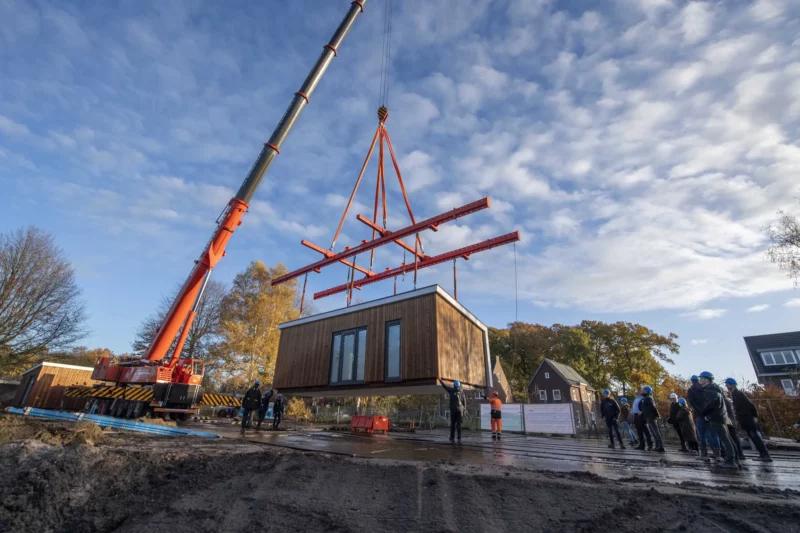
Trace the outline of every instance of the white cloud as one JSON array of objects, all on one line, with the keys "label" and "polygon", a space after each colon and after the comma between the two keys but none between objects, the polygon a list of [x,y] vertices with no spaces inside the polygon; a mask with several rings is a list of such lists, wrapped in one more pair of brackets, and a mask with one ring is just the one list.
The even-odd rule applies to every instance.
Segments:
[{"label": "white cloud", "polygon": [[800,298],[792,298],[784,303],[785,308],[786,307],[800,307]]},{"label": "white cloud", "polygon": [[695,339],[691,340],[691,342],[692,345],[703,345],[708,343],[708,340],[706,339]]},{"label": "white cloud", "polygon": [[682,21],[682,29],[685,41],[694,44],[708,36],[712,28],[713,22],[713,16],[712,7],[708,3],[694,1],[685,6],[681,13]]},{"label": "white cloud", "polygon": [[747,309],[747,312],[753,313],[756,312],[762,312],[768,309],[771,306],[768,304],[760,304],[751,307]]},{"label": "white cloud", "polygon": [[721,317],[728,311],[724,309],[700,309],[698,310],[692,311],[682,314],[681,316],[694,319],[701,320],[707,320]]},{"label": "white cloud", "polygon": [[29,128],[23,124],[20,124],[0,114],[0,132],[11,137],[15,137],[22,136],[29,134]]}]

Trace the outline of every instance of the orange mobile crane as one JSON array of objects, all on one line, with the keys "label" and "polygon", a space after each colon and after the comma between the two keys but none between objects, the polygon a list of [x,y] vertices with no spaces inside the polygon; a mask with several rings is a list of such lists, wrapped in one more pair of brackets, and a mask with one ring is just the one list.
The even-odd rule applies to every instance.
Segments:
[{"label": "orange mobile crane", "polygon": [[264,176],[294,124],[307,104],[319,81],[338,51],[339,46],[364,8],[365,0],[353,0],[347,14],[341,22],[301,87],[294,95],[290,105],[262,150],[236,195],[231,199],[217,221],[217,226],[211,238],[176,297],[150,346],[143,357],[125,357],[115,361],[108,357],[99,357],[91,378],[110,384],[97,387],[74,388],[66,393],[70,396],[83,396],[96,401],[93,405],[99,414],[126,417],[140,417],[148,411],[175,418],[184,419],[197,412],[198,405],[239,405],[238,400],[220,395],[202,395],[201,388],[204,371],[204,361],[196,359],[181,359],[182,350],[210,275],[217,262],[224,256],[226,247],[235,230],[241,225],[243,216]]}]

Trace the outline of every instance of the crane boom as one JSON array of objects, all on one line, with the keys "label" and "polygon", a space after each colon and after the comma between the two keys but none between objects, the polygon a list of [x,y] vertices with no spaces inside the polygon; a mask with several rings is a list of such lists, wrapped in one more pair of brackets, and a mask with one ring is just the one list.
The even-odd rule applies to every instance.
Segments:
[{"label": "crane boom", "polygon": [[183,346],[196,314],[196,310],[212,270],[225,253],[225,249],[233,233],[241,223],[242,218],[262,180],[284,141],[306,105],[324,73],[338,52],[338,48],[356,20],[367,0],[353,0],[347,14],[341,22],[299,90],[295,94],[288,108],[263,148],[236,195],[231,199],[220,217],[215,231],[172,304],[145,356],[149,361],[160,361],[165,358],[176,337],[181,332],[167,367],[174,367],[178,362]]}]

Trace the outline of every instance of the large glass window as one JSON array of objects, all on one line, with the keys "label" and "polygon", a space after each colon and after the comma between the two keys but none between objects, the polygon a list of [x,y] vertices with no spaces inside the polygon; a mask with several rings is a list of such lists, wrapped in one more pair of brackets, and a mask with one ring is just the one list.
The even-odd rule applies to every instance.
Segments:
[{"label": "large glass window", "polygon": [[330,384],[364,382],[364,377],[367,329],[365,327],[334,333],[333,338],[331,357]]},{"label": "large glass window", "polygon": [[330,377],[330,383],[335,385],[339,380],[340,365],[341,345],[341,334],[333,334],[332,355]]},{"label": "large glass window", "polygon": [[386,323],[385,363],[385,381],[401,380],[401,367],[400,363],[401,345],[401,324],[399,320]]},{"label": "large glass window", "polygon": [[765,365],[769,366],[780,365],[797,364],[797,359],[793,350],[783,350],[779,351],[763,352],[760,354]]},{"label": "large glass window", "polygon": [[358,331],[357,338],[357,353],[356,364],[357,370],[356,377],[356,381],[362,382],[364,381],[365,361],[367,337],[367,329],[362,329]]}]

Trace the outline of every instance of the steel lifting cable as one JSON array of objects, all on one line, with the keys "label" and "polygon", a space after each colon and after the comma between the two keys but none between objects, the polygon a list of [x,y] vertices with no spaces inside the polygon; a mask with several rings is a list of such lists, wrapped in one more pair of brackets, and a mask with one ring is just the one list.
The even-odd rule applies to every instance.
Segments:
[{"label": "steel lifting cable", "polygon": [[383,106],[388,108],[389,96],[389,81],[390,69],[391,47],[393,4],[392,0],[385,0],[383,42],[381,72],[381,83],[379,93],[379,107]]},{"label": "steel lifting cable", "polygon": [[517,268],[516,243],[516,242],[513,243],[514,265],[514,269],[515,303],[515,322],[518,322],[518,291]]}]

